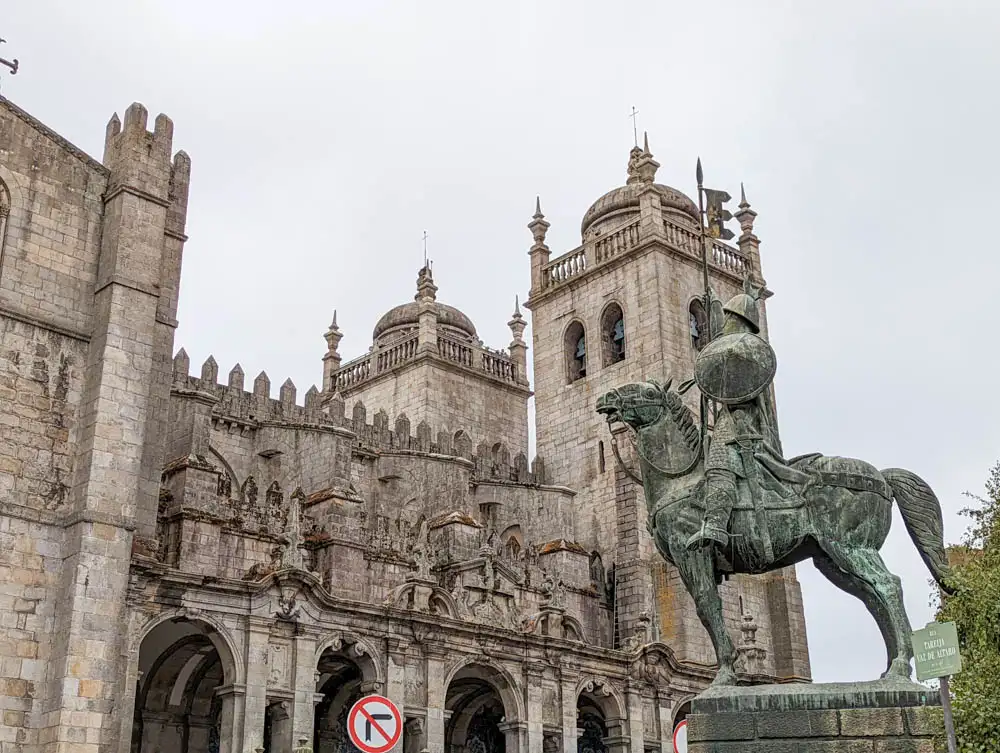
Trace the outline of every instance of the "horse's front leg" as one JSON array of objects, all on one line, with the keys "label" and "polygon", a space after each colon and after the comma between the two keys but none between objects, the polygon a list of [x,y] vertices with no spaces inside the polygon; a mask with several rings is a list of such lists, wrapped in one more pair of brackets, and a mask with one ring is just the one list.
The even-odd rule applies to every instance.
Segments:
[{"label": "horse's front leg", "polygon": [[693,596],[699,618],[709,634],[717,655],[719,669],[713,685],[736,685],[735,663],[736,653],[735,647],[725,625],[722,600],[719,594],[716,582],[711,547],[706,546],[693,551],[685,551],[677,559],[677,566],[688,590]]}]

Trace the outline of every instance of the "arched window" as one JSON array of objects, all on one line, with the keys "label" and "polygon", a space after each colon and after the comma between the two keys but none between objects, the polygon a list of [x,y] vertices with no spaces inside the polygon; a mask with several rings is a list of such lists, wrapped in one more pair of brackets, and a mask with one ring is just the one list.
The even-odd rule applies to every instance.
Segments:
[{"label": "arched window", "polygon": [[693,348],[699,352],[708,342],[710,338],[709,325],[709,318],[701,300],[696,299],[692,301],[689,307],[689,322],[690,334]]},{"label": "arched window", "polygon": [[603,360],[603,365],[607,366],[625,360],[626,352],[624,317],[621,307],[616,303],[611,303],[604,310],[601,317],[601,325]]},{"label": "arched window", "polygon": [[585,330],[580,322],[574,320],[566,330],[564,347],[566,352],[568,382],[571,383],[587,376],[587,346]]}]

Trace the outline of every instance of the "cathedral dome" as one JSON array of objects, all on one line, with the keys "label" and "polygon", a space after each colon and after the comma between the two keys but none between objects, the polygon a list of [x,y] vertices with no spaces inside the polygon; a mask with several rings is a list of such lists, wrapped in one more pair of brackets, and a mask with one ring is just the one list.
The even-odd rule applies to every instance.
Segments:
[{"label": "cathedral dome", "polygon": [[675,188],[654,182],[656,170],[659,166],[649,150],[648,139],[644,139],[644,148],[634,147],[629,154],[626,185],[613,189],[596,200],[586,212],[581,223],[581,233],[585,240],[589,233],[600,232],[609,227],[615,227],[637,218],[640,210],[640,190],[649,185],[659,194],[663,214],[685,223],[692,222],[697,226],[701,220],[697,204],[689,197]]},{"label": "cathedral dome", "polygon": [[436,301],[436,287],[433,282],[430,266],[426,265],[418,272],[417,293],[414,301],[394,307],[381,317],[374,327],[373,340],[378,340],[384,335],[398,329],[415,327],[419,325],[419,319],[422,303],[430,305],[437,319],[438,327],[444,331],[459,335],[462,339],[477,340],[477,333],[475,327],[469,317],[455,307]]},{"label": "cathedral dome", "polygon": [[[403,326],[416,326],[419,322],[420,303],[414,301],[394,307],[380,318],[374,329],[373,338],[377,339],[383,334],[392,329]],[[439,325],[457,330],[467,335],[472,339],[476,339],[477,333],[472,321],[462,312],[455,307],[435,301],[433,307]]]},{"label": "cathedral dome", "polygon": [[[639,190],[644,184],[634,182],[614,189],[597,199],[586,212],[581,223],[581,233],[585,235],[590,228],[604,219],[639,213]],[[666,185],[656,183],[652,186],[660,195],[664,210],[672,209],[682,213],[696,223],[700,220],[697,204],[690,198],[676,189]]]}]

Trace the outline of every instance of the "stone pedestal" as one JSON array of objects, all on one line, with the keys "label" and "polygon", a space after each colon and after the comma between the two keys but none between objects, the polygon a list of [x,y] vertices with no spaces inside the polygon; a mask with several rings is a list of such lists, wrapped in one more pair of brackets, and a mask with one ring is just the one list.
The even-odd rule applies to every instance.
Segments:
[{"label": "stone pedestal", "polygon": [[934,753],[933,739],[942,726],[938,692],[913,683],[899,680],[880,680],[866,683],[771,685],[735,688],[710,689],[693,700],[688,729],[689,753],[881,753]]}]

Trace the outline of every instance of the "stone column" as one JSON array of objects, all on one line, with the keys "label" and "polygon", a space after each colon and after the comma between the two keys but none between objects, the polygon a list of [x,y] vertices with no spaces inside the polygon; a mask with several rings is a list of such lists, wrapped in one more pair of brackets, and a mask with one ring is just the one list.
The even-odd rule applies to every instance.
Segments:
[{"label": "stone column", "polygon": [[[426,659],[426,683],[427,701],[426,724],[426,742],[428,753],[445,753],[445,709],[447,688],[445,684],[445,652],[440,646],[431,646],[425,641],[424,648]],[[506,753],[514,753],[509,749]]]},{"label": "stone column", "polygon": [[294,701],[292,711],[292,739],[297,746],[299,739],[304,738],[313,743],[316,689],[316,639],[313,635],[299,634],[294,637]]},{"label": "stone column", "polygon": [[403,741],[403,753],[419,753],[427,749],[426,726],[426,720],[422,717],[411,717],[406,719],[404,726]]},{"label": "stone column", "polygon": [[674,753],[672,738],[673,734],[673,722],[671,714],[672,706],[669,698],[657,697],[657,708],[659,717],[660,739],[660,747],[661,753]]},{"label": "stone column", "polygon": [[228,685],[217,689],[214,693],[221,699],[222,705],[219,724],[220,744],[219,753],[240,753],[243,749],[243,717],[245,697],[245,685]]},{"label": "stone column", "polygon": [[268,660],[270,626],[269,619],[251,616],[248,620],[248,643],[246,657],[246,689],[243,718],[243,732],[244,748],[251,751],[263,746],[263,733],[267,702]]},{"label": "stone column", "polygon": [[527,729],[528,725],[524,722],[513,721],[511,722],[504,722],[498,725],[499,730],[505,735],[505,753],[526,753],[527,743]]},{"label": "stone column", "polygon": [[641,753],[644,749],[643,699],[641,693],[641,684],[630,682],[627,689],[628,718],[627,723],[627,731],[623,731],[629,738],[631,751]]},{"label": "stone column", "polygon": [[270,705],[265,713],[271,713],[271,748],[270,753],[291,753],[293,749],[292,704],[288,701],[280,701]]},{"label": "stone column", "polygon": [[128,611],[128,627],[126,631],[127,644],[130,648],[126,658],[123,689],[120,707],[126,711],[121,714],[117,750],[121,753],[130,753],[134,717],[136,713],[142,714],[142,710],[135,711],[137,685],[144,679],[139,668],[139,651],[141,647],[140,632],[148,616],[139,609],[141,599],[131,591],[125,601]]},{"label": "stone column", "polygon": [[574,669],[564,665],[561,669],[560,679],[561,683],[560,691],[562,708],[562,745],[563,753],[577,753],[577,739],[578,735],[577,722],[577,706],[576,685],[579,679],[579,673]]},{"label": "stone column", "polygon": [[526,729],[527,753],[543,753],[543,680],[544,666],[540,664],[527,664],[525,668],[526,690]]},{"label": "stone column", "polygon": [[387,642],[387,653],[386,686],[385,691],[386,697],[396,705],[401,715],[405,720],[405,689],[406,653],[408,646],[408,642],[391,636]]}]

